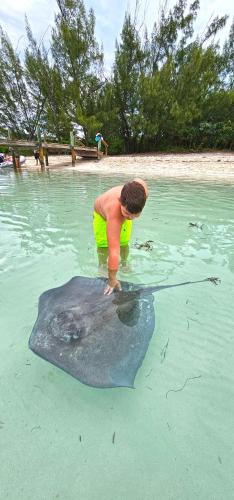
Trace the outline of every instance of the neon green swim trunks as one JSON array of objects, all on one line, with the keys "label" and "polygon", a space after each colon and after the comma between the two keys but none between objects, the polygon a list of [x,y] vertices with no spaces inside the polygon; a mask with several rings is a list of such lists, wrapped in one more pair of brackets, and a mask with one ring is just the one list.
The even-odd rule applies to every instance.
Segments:
[{"label": "neon green swim trunks", "polygon": [[[96,244],[98,248],[104,248],[108,247],[108,244],[106,232],[106,220],[99,214],[95,211],[94,210],[93,219],[93,225],[94,233]],[[125,246],[129,243],[131,235],[132,227],[132,220],[125,220],[125,222],[123,223],[120,235],[120,246]]]}]

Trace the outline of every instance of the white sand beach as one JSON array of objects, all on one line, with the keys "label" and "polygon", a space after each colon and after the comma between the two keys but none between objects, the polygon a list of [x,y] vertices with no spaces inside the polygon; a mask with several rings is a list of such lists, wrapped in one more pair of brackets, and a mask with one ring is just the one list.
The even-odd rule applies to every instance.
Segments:
[{"label": "white sand beach", "polygon": [[[75,168],[71,166],[71,156],[58,155],[54,156],[49,156],[49,167],[45,168],[56,169],[71,169],[82,172],[100,173],[108,175],[123,174],[134,176],[174,178],[201,180],[222,180],[228,182],[234,182],[234,152],[203,152],[201,153],[173,154],[165,154],[161,153],[153,154],[138,154],[132,155],[110,156],[104,157],[100,160],[90,160],[77,157]],[[34,157],[28,157],[23,169],[40,170],[40,166],[36,166]]]}]

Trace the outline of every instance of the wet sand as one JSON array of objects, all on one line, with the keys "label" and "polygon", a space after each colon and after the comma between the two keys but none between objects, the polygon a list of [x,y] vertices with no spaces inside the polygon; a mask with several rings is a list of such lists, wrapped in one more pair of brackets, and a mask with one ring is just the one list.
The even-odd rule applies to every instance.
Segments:
[{"label": "wet sand", "polygon": [[[108,175],[123,174],[133,176],[152,177],[175,178],[201,180],[220,180],[234,183],[234,152],[209,152],[205,153],[169,154],[149,154],[110,156],[104,157],[100,160],[90,160],[77,157],[75,168],[71,164],[71,157],[62,155],[49,157],[49,167],[45,168],[56,169],[71,169],[82,172],[99,173]],[[35,170],[40,170],[40,166],[36,167],[34,157],[28,157],[23,169]]]}]

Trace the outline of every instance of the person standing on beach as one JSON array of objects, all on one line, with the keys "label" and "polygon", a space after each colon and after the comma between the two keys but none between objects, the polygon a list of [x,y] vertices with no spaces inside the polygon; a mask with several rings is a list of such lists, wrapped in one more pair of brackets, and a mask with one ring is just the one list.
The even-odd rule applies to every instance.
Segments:
[{"label": "person standing on beach", "polygon": [[148,188],[146,182],[138,178],[121,186],[116,186],[105,192],[96,198],[94,205],[93,225],[99,260],[99,265],[104,257],[108,258],[108,283],[104,293],[108,295],[112,293],[114,289],[121,289],[120,283],[116,278],[119,266],[120,257],[126,260],[128,253],[128,245],[130,240],[132,228],[132,220],[139,217],[141,214],[148,196]]},{"label": "person standing on beach", "polygon": [[101,152],[101,144],[103,144],[105,148],[105,155],[107,155],[107,149],[109,145],[107,143],[104,139],[101,133],[97,132],[95,138],[95,142],[97,142],[98,153],[99,152]]}]

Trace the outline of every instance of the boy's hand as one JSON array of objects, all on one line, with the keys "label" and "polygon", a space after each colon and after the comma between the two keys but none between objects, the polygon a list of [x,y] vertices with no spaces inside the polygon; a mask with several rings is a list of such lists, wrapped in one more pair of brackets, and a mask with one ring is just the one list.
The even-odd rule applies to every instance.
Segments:
[{"label": "boy's hand", "polygon": [[116,279],[112,279],[111,281],[109,278],[108,283],[108,284],[105,289],[104,292],[105,295],[110,295],[113,291],[115,289],[121,290],[121,286],[120,282]]}]

